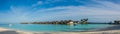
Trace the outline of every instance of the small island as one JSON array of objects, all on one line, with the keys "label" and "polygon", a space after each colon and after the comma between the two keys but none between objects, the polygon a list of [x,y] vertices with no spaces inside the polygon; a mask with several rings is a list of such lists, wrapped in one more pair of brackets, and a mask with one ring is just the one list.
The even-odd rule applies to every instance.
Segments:
[{"label": "small island", "polygon": [[43,22],[23,22],[20,24],[87,24],[88,22],[88,18],[84,19],[82,19],[79,21],[67,20],[55,21],[53,21],[49,22],[51,21]]},{"label": "small island", "polygon": [[102,23],[100,23],[88,22],[88,18],[84,18],[86,19],[82,19],[78,21],[70,20],[64,20],[56,21],[52,21],[40,22],[23,22],[20,24],[68,24],[66,25],[75,24],[120,24],[120,20],[114,20],[114,22]]}]

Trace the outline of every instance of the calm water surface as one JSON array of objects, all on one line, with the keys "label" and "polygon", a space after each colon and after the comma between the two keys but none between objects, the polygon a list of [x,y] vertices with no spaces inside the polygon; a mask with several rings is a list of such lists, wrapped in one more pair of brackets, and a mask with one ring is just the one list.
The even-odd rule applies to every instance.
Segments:
[{"label": "calm water surface", "polygon": [[58,25],[52,24],[11,24],[13,25],[5,24],[0,24],[0,27],[8,28],[18,30],[30,31],[35,32],[68,32],[81,31],[89,30],[96,29],[103,28],[111,26],[112,26],[114,25],[104,24],[84,24],[70,25],[62,25],[56,24]]}]

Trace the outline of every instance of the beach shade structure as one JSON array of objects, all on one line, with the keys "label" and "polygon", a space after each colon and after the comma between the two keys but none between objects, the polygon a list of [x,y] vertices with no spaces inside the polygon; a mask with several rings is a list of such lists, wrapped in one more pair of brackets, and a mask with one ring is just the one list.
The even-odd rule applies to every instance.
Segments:
[{"label": "beach shade structure", "polygon": [[67,24],[74,24],[73,20],[69,20]]}]

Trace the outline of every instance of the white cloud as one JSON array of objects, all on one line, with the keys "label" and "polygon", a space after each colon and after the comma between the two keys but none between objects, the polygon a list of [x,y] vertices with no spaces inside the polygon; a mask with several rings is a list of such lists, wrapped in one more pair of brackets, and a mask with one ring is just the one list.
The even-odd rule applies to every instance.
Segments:
[{"label": "white cloud", "polygon": [[[93,1],[99,3],[99,5],[93,5],[96,7],[84,6],[64,6],[60,7],[62,6],[51,8],[39,10],[37,10],[35,14],[44,13],[44,14],[42,15],[46,18],[44,19],[54,19],[58,17],[58,18],[62,18],[66,17],[64,18],[68,17],[72,19],[73,17],[76,18],[73,16],[79,17],[81,17],[84,16],[82,17],[86,16],[87,16],[87,17],[84,18],[86,18],[89,17],[87,18],[94,18],[92,19],[97,18],[98,20],[101,19],[105,21],[109,20],[107,21],[112,20],[114,20],[119,18],[120,16],[119,17],[120,13],[119,7],[120,8],[119,4],[116,4],[112,2],[100,1]],[[52,18],[48,17],[50,16],[54,17]],[[47,12],[45,13],[43,12]],[[111,5],[111,6],[110,7],[110,5]],[[61,9],[62,9],[62,10],[61,11]],[[57,12],[57,10],[58,10],[58,11]],[[55,11],[55,12],[54,13],[54,11]],[[96,17],[96,15],[97,15],[97,16]],[[105,19],[107,20],[104,20]]]},{"label": "white cloud", "polygon": [[[33,11],[28,8],[24,7],[17,7],[11,6],[11,9],[8,13],[8,14],[0,14],[0,16],[3,16],[2,18],[7,18],[5,19],[0,19],[0,21],[5,21],[10,22],[10,21],[14,22],[14,21],[18,22],[29,21],[44,21],[57,20],[72,19],[78,19],[78,20],[82,18],[90,18],[92,21],[92,19],[95,20],[97,19],[98,21],[100,18],[100,22],[102,19],[104,21],[118,19],[120,16],[119,17],[120,13],[120,9],[119,11],[120,7],[119,4],[116,4],[112,2],[107,2],[109,1],[105,2],[107,1],[93,1],[100,4],[99,5],[95,5],[91,6],[93,5],[89,6],[88,5],[86,6],[61,6],[50,8],[44,9],[40,9]],[[41,4],[43,4],[43,2],[39,1],[41,2],[36,3],[40,5]],[[7,15],[5,16],[3,15]]]},{"label": "white cloud", "polygon": [[[15,6],[11,6],[9,11],[6,11],[7,13],[4,13],[0,15],[1,18],[0,18],[0,22],[23,22],[23,21],[29,21],[30,18],[29,18],[29,14],[30,12],[27,12],[31,10],[28,10],[28,7],[15,7]],[[29,19],[28,18],[29,18]]]},{"label": "white cloud", "polygon": [[118,4],[113,2],[107,1],[100,1],[94,0],[94,2],[98,3],[106,7],[115,9],[120,10],[119,6],[120,8],[120,4]]},{"label": "white cloud", "polygon": [[[55,2],[60,2],[60,1],[63,1],[63,0],[46,0],[46,2],[45,3],[55,3]],[[64,0],[64,1],[66,1]]]},{"label": "white cloud", "polygon": [[45,0],[47,1],[42,2],[44,1],[39,1],[31,6],[34,7],[39,6],[43,4],[48,4],[53,5],[51,3],[61,2],[59,1],[65,2],[62,0]]},{"label": "white cloud", "polygon": [[53,10],[64,9],[66,10],[57,11],[59,12],[53,12],[53,15],[55,13],[55,15],[58,14],[71,15],[118,15],[119,13],[119,11],[117,11],[113,9],[114,10],[109,10],[109,7],[108,9],[106,8],[101,8],[93,7],[81,6],[66,6],[68,7],[64,6],[66,7],[58,7],[46,9],[36,11],[38,12],[36,13],[43,12],[48,12],[46,11],[50,12],[51,11],[52,13]]},{"label": "white cloud", "polygon": [[38,6],[44,4],[42,1],[38,1],[38,2],[32,5],[32,7]]}]

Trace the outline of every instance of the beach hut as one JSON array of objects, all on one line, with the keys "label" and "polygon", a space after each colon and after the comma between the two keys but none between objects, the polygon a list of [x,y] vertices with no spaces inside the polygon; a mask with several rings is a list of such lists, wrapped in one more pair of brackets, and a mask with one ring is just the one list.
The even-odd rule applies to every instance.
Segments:
[{"label": "beach hut", "polygon": [[71,20],[69,20],[67,24],[73,24],[75,23]]}]

